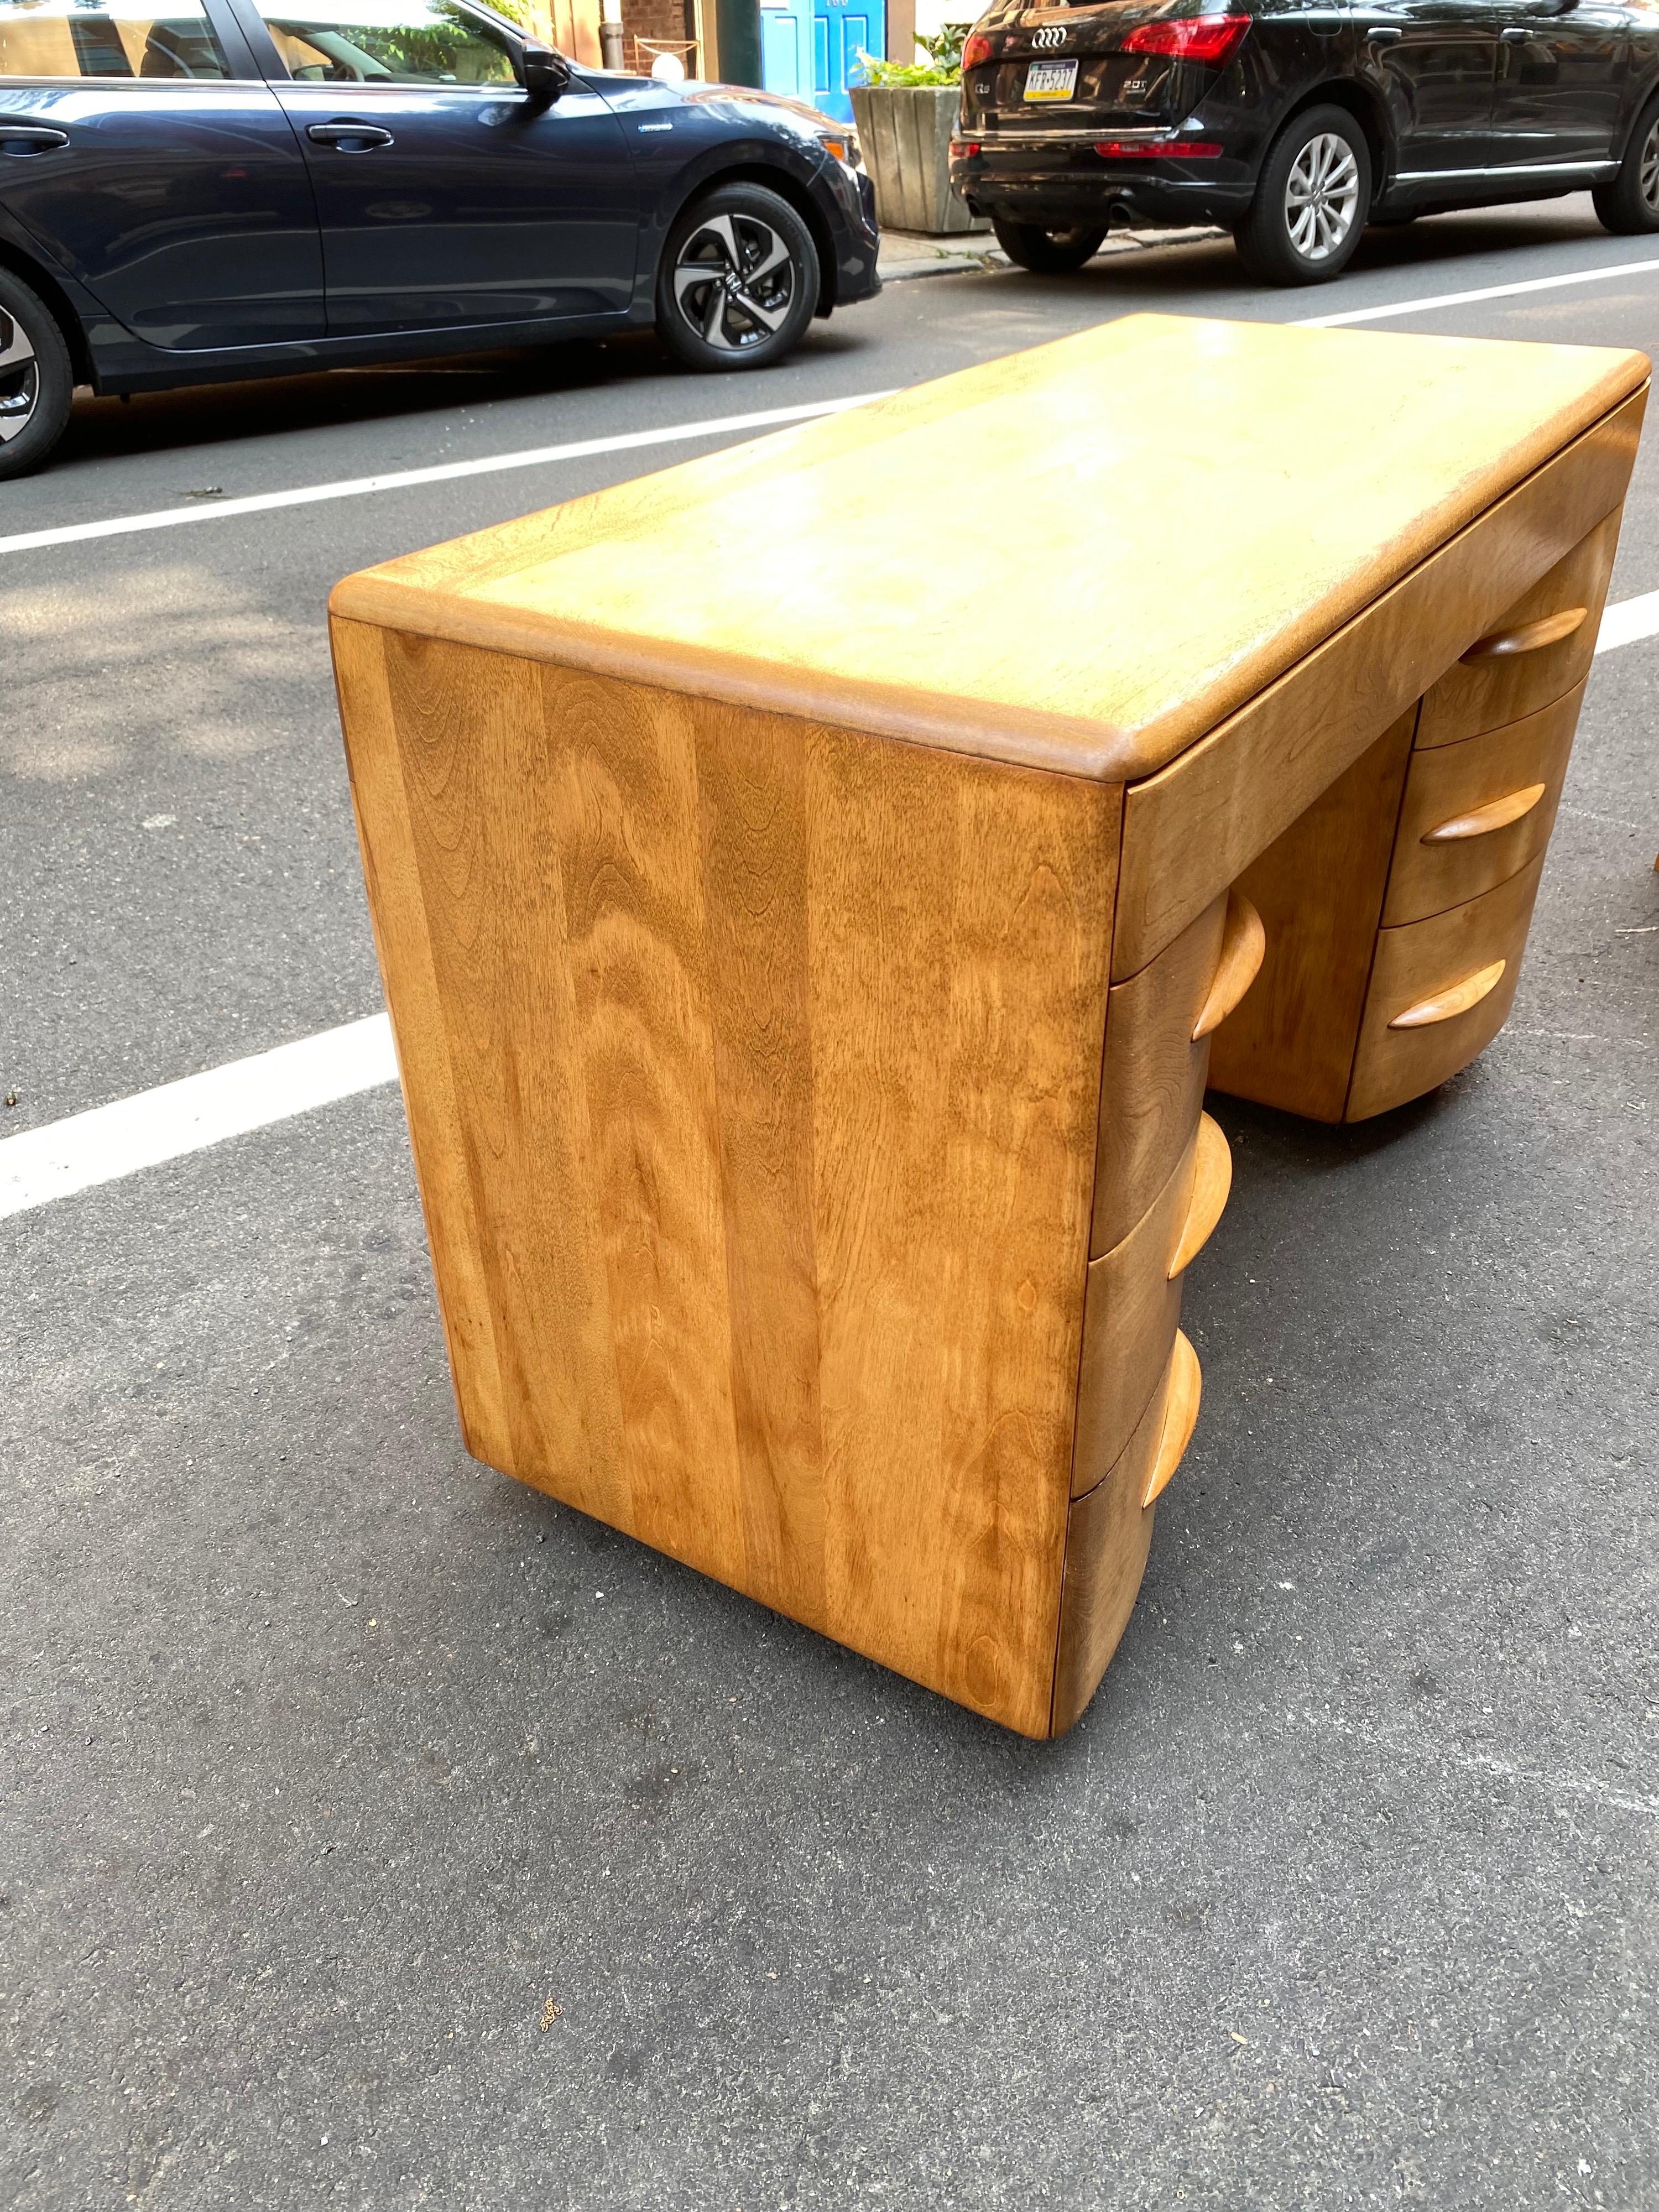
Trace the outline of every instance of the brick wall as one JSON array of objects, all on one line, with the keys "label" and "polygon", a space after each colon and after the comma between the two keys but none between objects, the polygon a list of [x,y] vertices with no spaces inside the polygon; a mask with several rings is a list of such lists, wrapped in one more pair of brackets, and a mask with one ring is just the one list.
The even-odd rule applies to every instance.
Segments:
[{"label": "brick wall", "polygon": [[[615,0],[613,15],[621,19],[628,33],[624,49],[626,67],[648,75],[653,55],[638,46],[638,40],[657,41],[677,47],[696,39],[692,0]],[[696,75],[696,55],[684,55],[688,75]]]}]

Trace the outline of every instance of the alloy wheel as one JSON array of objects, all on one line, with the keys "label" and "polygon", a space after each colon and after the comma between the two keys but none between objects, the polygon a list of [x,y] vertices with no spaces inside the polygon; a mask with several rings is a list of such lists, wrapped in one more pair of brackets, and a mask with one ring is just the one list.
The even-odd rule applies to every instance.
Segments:
[{"label": "alloy wheel", "polygon": [[1285,216],[1291,242],[1301,257],[1312,264],[1325,261],[1342,247],[1352,229],[1359,199],[1359,169],[1352,149],[1346,139],[1334,132],[1322,132],[1310,138],[1292,162],[1285,184]]},{"label": "alloy wheel", "polygon": [[0,310],[0,445],[10,442],[27,428],[34,413],[40,390],[39,362],[34,347],[20,321]]},{"label": "alloy wheel", "polygon": [[1650,129],[1642,149],[1639,163],[1638,185],[1642,199],[1650,210],[1659,216],[1659,118],[1656,118]]},{"label": "alloy wheel", "polygon": [[673,272],[675,305],[687,323],[708,344],[721,350],[740,352],[766,343],[787,321],[795,300],[797,273],[787,244],[766,221],[752,215],[723,212],[709,216],[686,237]]}]

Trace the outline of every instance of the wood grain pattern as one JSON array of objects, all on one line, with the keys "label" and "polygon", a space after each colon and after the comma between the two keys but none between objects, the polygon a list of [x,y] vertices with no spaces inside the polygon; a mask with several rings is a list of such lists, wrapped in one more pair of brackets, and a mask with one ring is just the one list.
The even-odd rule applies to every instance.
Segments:
[{"label": "wood grain pattern", "polygon": [[1053,1733],[1065,1733],[1089,1703],[1127,1624],[1145,1571],[1153,1527],[1152,1501],[1168,1483],[1191,1436],[1197,1416],[1201,1381],[1196,1354],[1178,1329],[1167,1367],[1121,1454],[1105,1476],[1073,1504],[1067,1536],[1053,1705]]},{"label": "wood grain pattern", "polygon": [[1048,1729],[1081,1328],[1119,797],[1111,788],[767,718],[425,639],[341,631],[347,732],[367,822],[382,954],[468,1438],[496,1464],[1015,1729]]},{"label": "wood grain pattern", "polygon": [[498,1352],[458,1094],[451,1073],[439,981],[428,935],[380,631],[347,622],[332,624],[334,664],[343,725],[350,733],[347,761],[376,952],[388,998],[400,1011],[392,1030],[404,1094],[423,1102],[420,1125],[411,1124],[412,1151],[432,1254],[440,1309],[464,1437],[469,1452],[491,1464],[504,1464],[512,1449],[507,1396]]},{"label": "wood grain pattern", "polygon": [[1113,986],[1109,999],[1091,1238],[1091,1257],[1118,1243],[1148,1210],[1189,1146],[1198,1121],[1210,1059],[1210,1037],[1193,1034],[1214,984],[1221,954],[1229,900],[1219,896],[1141,974]]},{"label": "wood grain pattern", "polygon": [[[576,512],[440,556],[414,556],[346,581],[335,601],[343,616],[879,734],[1114,781],[1150,774],[1277,683],[1425,560],[1644,386],[1648,363],[1637,353],[1152,316],[1124,318],[895,400],[800,428],[762,456],[714,456],[574,504]],[[1571,542],[1505,574],[1491,609],[1474,591],[1455,636],[1435,619],[1419,652],[1409,634],[1438,592],[1421,601],[1387,657],[1422,661],[1418,679],[1354,739],[1350,758]],[[974,503],[995,526],[963,528],[954,516],[963,453],[974,455]],[[1158,424],[1158,498],[1124,498]],[[1616,503],[1618,491],[1572,526],[1576,538]],[[1055,575],[1066,576],[1066,621],[1054,620]],[[1169,528],[1169,515],[1202,517],[1201,527]]]},{"label": "wood grain pattern", "polygon": [[[1509,609],[1427,692],[1419,721],[1417,744],[1425,748],[1457,741],[1521,720],[1582,685],[1589,672],[1619,538],[1622,509],[1609,514]],[[1582,610],[1584,617],[1561,628],[1557,618]]]},{"label": "wood grain pattern", "polygon": [[[1504,1025],[1512,1001],[1544,858],[1541,854],[1522,870],[1480,897],[1431,918],[1381,931],[1358,1046],[1346,1115],[1350,1121],[1364,1119],[1422,1095],[1470,1061]],[[1455,1017],[1402,1030],[1389,1025],[1413,1006],[1467,984],[1499,960],[1505,963],[1500,980]]]},{"label": "wood grain pattern", "polygon": [[1129,789],[1113,953],[1113,980],[1137,972],[1261,854],[1485,631],[1622,499],[1641,425],[1644,393],[1550,462],[1470,527],[1425,558],[1357,620],[1161,772]]},{"label": "wood grain pattern", "polygon": [[1562,699],[1518,723],[1459,742],[1414,751],[1407,778],[1382,918],[1389,925],[1414,921],[1464,902],[1512,875],[1545,849],[1553,829],[1584,688],[1582,682]]},{"label": "wood grain pattern", "polygon": [[1208,1079],[1220,1091],[1331,1123],[1343,1119],[1395,844],[1396,823],[1412,752],[1414,714],[1408,711],[1346,772],[1241,877],[1239,889],[1261,913],[1267,938],[1262,969],[1250,993],[1212,1039]]}]

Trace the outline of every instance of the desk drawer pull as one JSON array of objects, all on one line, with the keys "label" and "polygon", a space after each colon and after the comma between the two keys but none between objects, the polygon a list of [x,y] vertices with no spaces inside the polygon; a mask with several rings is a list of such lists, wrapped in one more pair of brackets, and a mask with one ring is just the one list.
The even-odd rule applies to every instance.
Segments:
[{"label": "desk drawer pull", "polygon": [[1442,823],[1425,833],[1420,841],[1424,845],[1437,845],[1483,836],[1510,825],[1530,813],[1545,794],[1548,787],[1541,782],[1529,785]]},{"label": "desk drawer pull", "polygon": [[1507,963],[1501,958],[1446,989],[1413,1006],[1392,1019],[1388,1025],[1390,1030],[1406,1030],[1425,1027],[1453,1018],[1476,1006],[1494,989],[1505,972]]},{"label": "desk drawer pull", "polygon": [[1479,640],[1460,657],[1464,665],[1472,665],[1524,654],[1557,644],[1577,631],[1586,619],[1588,610],[1583,605],[1565,609],[1508,631],[1492,633]]},{"label": "desk drawer pull", "polygon": [[1184,1334],[1177,1329],[1171,1359],[1171,1372],[1156,1459],[1140,1500],[1143,1510],[1151,1506],[1167,1486],[1185,1453],[1198,1418],[1201,1393],[1201,1372],[1197,1356]]},{"label": "desk drawer pull", "polygon": [[1173,1281],[1186,1268],[1209,1238],[1224,1210],[1230,1193],[1232,1170],[1229,1144],[1219,1126],[1206,1114],[1200,1114],[1197,1137],[1191,1198],[1175,1255],[1168,1266],[1168,1279]]},{"label": "desk drawer pull", "polygon": [[1223,943],[1216,973],[1191,1037],[1195,1043],[1217,1029],[1246,994],[1261,966],[1266,947],[1265,928],[1256,908],[1238,891],[1229,891]]}]

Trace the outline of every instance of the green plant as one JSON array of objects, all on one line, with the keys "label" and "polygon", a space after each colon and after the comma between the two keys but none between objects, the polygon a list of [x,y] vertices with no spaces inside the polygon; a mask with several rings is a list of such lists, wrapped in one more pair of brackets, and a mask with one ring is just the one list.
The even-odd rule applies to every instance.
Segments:
[{"label": "green plant", "polygon": [[866,83],[874,86],[900,87],[945,86],[956,84],[960,79],[962,47],[971,25],[953,23],[942,26],[940,31],[933,36],[917,36],[916,45],[930,57],[927,62],[904,63],[878,58],[860,49],[859,58]]}]

